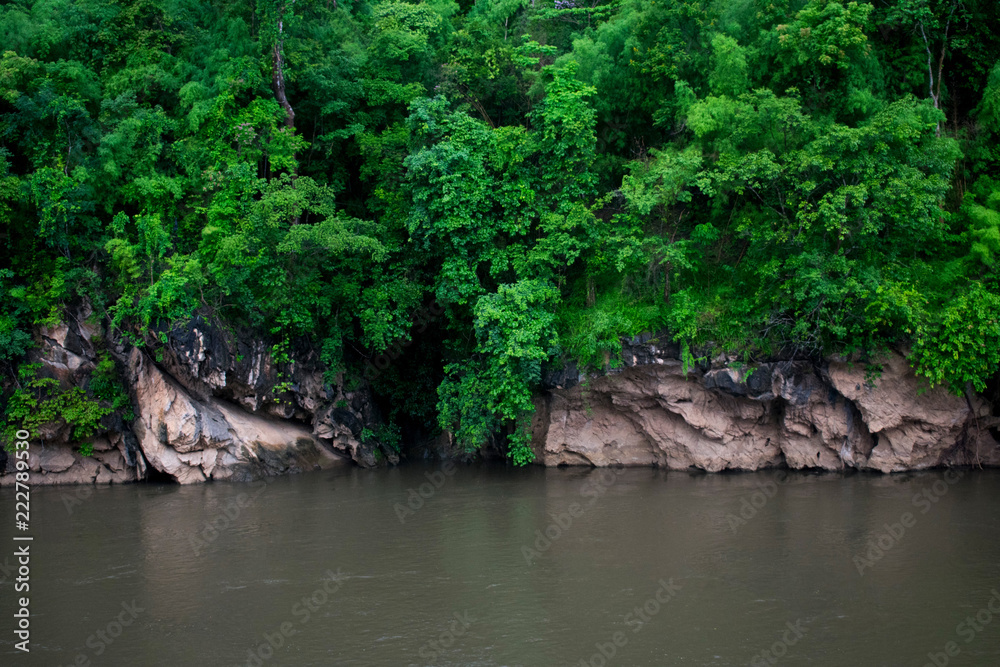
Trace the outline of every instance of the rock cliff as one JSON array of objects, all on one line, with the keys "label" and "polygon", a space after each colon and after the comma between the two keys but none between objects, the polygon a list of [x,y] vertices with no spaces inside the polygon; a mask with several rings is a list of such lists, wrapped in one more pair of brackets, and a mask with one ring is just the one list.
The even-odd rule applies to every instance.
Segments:
[{"label": "rock cliff", "polygon": [[174,379],[159,368],[142,352],[133,348],[127,364],[135,391],[138,413],[133,426],[144,461],[154,470],[181,483],[192,483],[215,479],[249,480],[278,474],[331,467],[350,459],[321,444],[308,428],[298,422],[269,419],[213,397],[196,399]]},{"label": "rock cliff", "polygon": [[903,356],[894,352],[881,361],[881,373],[868,377],[864,366],[833,358],[821,364],[792,360],[741,367],[723,358],[685,373],[675,351],[649,344],[626,346],[623,370],[587,380],[571,372],[555,376],[551,387],[537,399],[533,425],[533,445],[537,460],[545,465],[653,465],[672,469],[749,470],[782,466],[831,470],[855,469],[891,472],[954,465],[1000,465],[999,421],[981,396],[957,397],[940,388],[928,390],[924,381],[916,377]]},{"label": "rock cliff", "polygon": [[[792,359],[745,366],[723,357],[684,371],[677,350],[648,337],[625,342],[621,367],[601,375],[584,375],[571,365],[548,375],[546,389],[537,399],[532,428],[536,461],[544,465],[645,466],[713,471],[781,467],[892,472],[952,465],[1000,466],[1000,418],[987,400],[974,394],[959,398],[940,388],[928,390],[899,352],[882,359],[880,373],[872,374],[862,365],[833,357],[820,363]],[[201,318],[169,331],[153,332],[147,345],[136,348],[119,339],[108,342],[86,306],[57,328],[42,329],[32,360],[41,364],[41,374],[56,380],[63,389],[88,387],[98,360],[98,347],[115,357],[122,383],[129,390],[134,418],[129,422],[114,414],[103,418],[99,432],[86,443],[73,442],[67,424],[58,420],[33,433],[30,462],[33,484],[122,483],[148,478],[194,483],[215,479],[245,480],[354,463],[368,467],[396,457],[371,437],[381,420],[365,383],[350,389],[342,376],[329,377],[309,347],[287,350],[278,361],[266,343]],[[428,450],[438,457],[468,457],[445,433]],[[14,460],[0,453],[0,470],[14,471]],[[12,483],[13,475],[0,473],[0,484]]]},{"label": "rock cliff", "polygon": [[[384,457],[376,442],[363,442],[365,429],[379,421],[366,385],[349,392],[340,381],[328,383],[310,350],[290,350],[280,363],[274,360],[270,347],[199,318],[178,329],[156,333],[161,345],[136,348],[121,340],[103,344],[115,358],[124,384],[129,390],[135,419],[126,424],[118,414],[104,418],[99,432],[86,443],[73,442],[67,425],[59,420],[32,434],[29,461],[33,484],[122,483],[150,477],[189,484],[214,479],[245,480],[347,464],[375,465]],[[87,387],[97,363],[96,342],[103,337],[86,305],[55,329],[42,329],[32,360],[41,365],[40,374],[57,380],[62,390]],[[14,471],[14,458],[3,456],[0,470]],[[0,484],[12,483],[14,475],[0,473]],[[80,453],[92,446],[92,456]],[[144,350],[152,350],[157,362]]]}]

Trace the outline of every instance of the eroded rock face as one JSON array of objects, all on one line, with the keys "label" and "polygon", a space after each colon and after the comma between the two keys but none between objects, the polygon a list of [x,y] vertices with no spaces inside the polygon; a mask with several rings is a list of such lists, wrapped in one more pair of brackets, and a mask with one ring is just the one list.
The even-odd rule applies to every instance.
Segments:
[{"label": "eroded rock face", "polygon": [[[289,362],[276,363],[270,346],[246,332],[233,331],[202,318],[196,318],[184,326],[172,329],[167,335],[167,345],[160,350],[160,367],[193,397],[203,403],[221,402],[238,406],[250,414],[288,423],[290,428],[306,424],[311,437],[366,467],[377,465],[380,460],[374,444],[362,441],[365,428],[373,431],[380,420],[366,384],[352,391],[347,390],[341,375],[332,384],[325,381],[322,367],[315,352],[309,349],[288,351]],[[389,460],[394,461],[395,455],[388,451]]]},{"label": "eroded rock face", "polygon": [[[128,432],[123,431],[120,420],[109,418],[104,421],[105,430],[85,442],[72,442],[71,430],[62,420],[43,425],[39,432],[31,434],[28,461],[31,484],[43,485],[62,484],[124,483],[136,481],[139,475],[135,438]],[[36,348],[29,360],[41,364],[40,375],[58,380],[61,390],[86,386],[95,367],[97,358],[92,340],[96,332],[89,304],[85,303],[55,328],[40,328]],[[0,453],[0,486],[15,484],[16,460],[14,454]],[[94,451],[91,456],[80,454],[81,447],[87,445]]]},{"label": "eroded rock face", "polygon": [[983,399],[954,397],[941,388],[925,391],[902,355],[892,353],[883,365],[881,376],[868,381],[864,367],[833,359],[821,368],[803,361],[781,361],[742,369],[718,359],[709,368],[684,370],[679,360],[647,343],[626,348],[624,371],[583,382],[565,380],[538,398],[532,429],[536,459],[545,465],[651,465],[675,469],[750,470],[781,466],[835,470],[850,468],[888,472],[954,465],[1000,465],[1000,445],[989,432],[998,422]]},{"label": "eroded rock face", "polygon": [[290,422],[280,422],[250,413],[234,405],[212,398],[198,400],[154,364],[145,354],[135,348],[129,358],[130,379],[135,389],[138,410],[134,428],[141,449],[149,465],[183,484],[201,482],[211,479],[232,479],[244,481],[272,475],[327,468],[348,463],[349,459],[326,448],[303,426]]},{"label": "eroded rock face", "polygon": [[[116,437],[100,436],[92,439],[93,455],[83,456],[75,449],[62,442],[31,441],[28,459],[31,485],[99,484],[126,483],[137,481],[138,477],[134,454],[130,451],[131,464],[125,454],[127,449],[120,434]],[[0,486],[14,485],[14,457],[8,453],[8,474],[0,475]]]},{"label": "eroded rock face", "polygon": [[[1000,420],[981,396],[956,397],[939,388],[926,392],[901,353],[885,358],[880,377],[866,378],[864,366],[833,358],[819,365],[791,359],[742,368],[723,357],[685,373],[676,348],[658,346],[651,335],[624,344],[623,369],[590,379],[571,366],[547,374],[548,390],[537,398],[532,430],[537,461],[546,465],[646,466],[713,471],[775,467],[871,470],[889,472],[953,465],[1000,466]],[[380,420],[366,386],[348,391],[341,377],[329,383],[316,356],[308,348],[290,351],[285,361],[277,364],[266,344],[199,319],[167,333],[167,344],[156,350],[158,361],[120,341],[111,350],[123,369],[137,418],[130,426],[111,416],[88,444],[94,453],[85,457],[62,421],[43,426],[32,438],[29,462],[33,484],[123,483],[160,475],[188,484],[214,479],[244,480],[346,464],[376,465],[385,460],[362,434],[375,429]],[[86,305],[59,327],[39,331],[39,346],[32,359],[64,388],[86,387],[97,362],[95,339],[97,328]],[[432,458],[468,458],[446,432],[423,453]],[[0,452],[0,485],[14,483],[15,458]]]},{"label": "eroded rock face", "polygon": [[[270,347],[259,341],[245,340],[200,318],[169,333],[165,347],[153,348],[162,362],[156,364],[146,353],[118,340],[109,350],[120,364],[137,419],[129,426],[117,414],[102,419],[102,430],[88,443],[74,442],[70,428],[61,420],[43,426],[31,436],[29,464],[32,484],[125,483],[154,476],[187,484],[215,479],[245,480],[347,464],[376,465],[386,459],[375,455],[376,444],[362,442],[363,431],[379,421],[366,385],[348,393],[339,378],[335,386],[324,382],[320,364],[311,352],[291,351],[285,364],[274,363]],[[95,339],[99,329],[86,303],[58,327],[38,331],[38,347],[31,360],[42,363],[41,374],[57,379],[62,389],[86,388],[98,361]],[[14,483],[15,457],[0,454],[0,484]],[[81,455],[84,443],[92,445],[93,455]]]}]

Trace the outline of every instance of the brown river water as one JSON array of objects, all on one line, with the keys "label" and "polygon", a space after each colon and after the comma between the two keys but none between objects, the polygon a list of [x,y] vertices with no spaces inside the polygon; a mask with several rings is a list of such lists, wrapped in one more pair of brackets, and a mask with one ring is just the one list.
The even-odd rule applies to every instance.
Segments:
[{"label": "brown river water", "polygon": [[610,470],[408,465],[394,470],[319,472],[249,484],[219,483],[188,487],[145,484],[104,488],[34,488],[31,495],[30,654],[16,650],[14,490],[0,489],[4,509],[0,534],[0,665],[101,665],[292,666],[321,665],[633,666],[825,665],[999,666],[1000,653],[1000,471],[943,471],[886,476],[770,472],[714,475],[639,469]]}]

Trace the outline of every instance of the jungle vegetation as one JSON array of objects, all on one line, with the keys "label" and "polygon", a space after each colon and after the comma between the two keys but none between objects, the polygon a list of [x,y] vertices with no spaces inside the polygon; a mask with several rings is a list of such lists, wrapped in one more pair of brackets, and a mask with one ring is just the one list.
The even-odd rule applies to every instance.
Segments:
[{"label": "jungle vegetation", "polygon": [[[7,0],[0,7],[0,405],[10,423],[47,411],[71,417],[82,435],[110,410],[129,410],[107,362],[92,389],[63,394],[28,361],[38,327],[58,322],[66,309],[86,298],[112,335],[155,348],[160,334],[198,314],[257,331],[277,352],[311,346],[336,382],[361,382],[366,364],[400,341],[413,341],[372,383],[390,421],[408,428],[448,428],[471,450],[500,435],[512,461],[529,462],[526,426],[545,367],[568,359],[590,368],[616,363],[623,337],[656,330],[678,344],[686,364],[723,351],[745,360],[851,354],[868,361],[890,347],[907,350],[918,374],[957,393],[985,390],[1000,365],[1000,19],[995,0],[301,0]],[[415,328],[414,317],[434,302],[441,315]]]}]

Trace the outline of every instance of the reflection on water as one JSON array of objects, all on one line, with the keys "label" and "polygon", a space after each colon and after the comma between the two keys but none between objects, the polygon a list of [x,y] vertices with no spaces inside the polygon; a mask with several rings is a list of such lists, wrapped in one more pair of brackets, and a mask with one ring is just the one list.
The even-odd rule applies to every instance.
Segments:
[{"label": "reflection on water", "polygon": [[[7,576],[1,586],[0,664],[8,665],[153,665],[832,665],[925,665],[946,657],[949,665],[1000,665],[1000,617],[985,623],[993,591],[1000,589],[1000,474],[988,471],[887,476],[785,473],[703,475],[642,469],[616,470],[462,467],[445,476],[437,467],[410,466],[395,470],[322,472],[246,485],[218,483],[191,487],[139,485],[98,489],[82,503],[67,502],[71,489],[36,488],[33,495],[32,652],[29,657],[12,649],[13,583]],[[12,522],[13,493],[3,488],[4,506]]]}]

